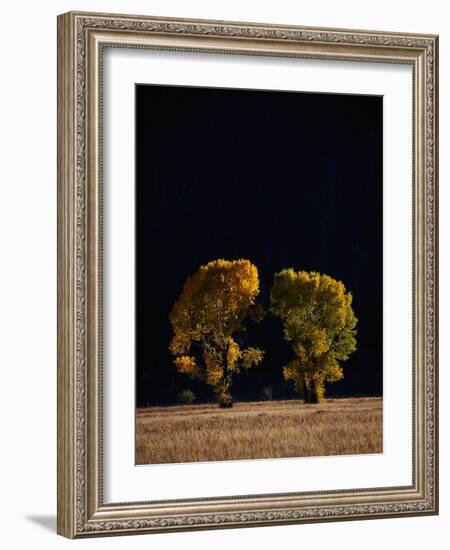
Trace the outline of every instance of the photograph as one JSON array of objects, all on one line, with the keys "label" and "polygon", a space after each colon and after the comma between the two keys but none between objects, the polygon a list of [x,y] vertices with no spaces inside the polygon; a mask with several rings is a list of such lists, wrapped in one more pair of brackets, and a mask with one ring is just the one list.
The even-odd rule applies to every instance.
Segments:
[{"label": "photograph", "polygon": [[383,453],[383,96],[135,83],[135,465],[372,454]]},{"label": "photograph", "polygon": [[182,531],[194,531],[437,515],[439,511],[438,156],[439,35],[425,25],[420,33],[411,28],[364,29],[362,25],[318,27],[298,22],[188,18],[169,15],[68,11],[57,16],[57,68],[57,533],[69,539]]},{"label": "photograph", "polygon": [[4,550],[68,550],[94,550],[152,550],[279,550],[305,546],[314,550],[386,550],[399,544],[406,550],[442,550],[450,533],[450,491],[445,466],[450,460],[450,399],[440,397],[450,383],[450,291],[450,184],[438,185],[450,176],[450,144],[449,76],[438,61],[450,59],[449,4],[439,1],[398,3],[380,0],[370,8],[360,1],[277,2],[90,0],[21,1],[2,4],[1,164],[2,295],[0,299],[2,387],[1,518]]}]

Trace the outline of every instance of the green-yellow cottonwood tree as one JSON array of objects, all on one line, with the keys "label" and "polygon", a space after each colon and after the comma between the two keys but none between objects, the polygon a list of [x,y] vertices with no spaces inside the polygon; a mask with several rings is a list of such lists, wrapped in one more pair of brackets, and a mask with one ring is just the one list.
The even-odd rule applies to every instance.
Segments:
[{"label": "green-yellow cottonwood tree", "polygon": [[318,403],[324,399],[324,382],[335,382],[343,377],[342,363],[356,350],[356,329],[357,319],[352,308],[352,294],[346,291],[344,284],[327,275],[315,272],[295,271],[291,269],[284,269],[275,275],[270,300],[270,311],[282,320],[285,340],[290,342],[294,357],[283,369],[284,379],[293,381],[296,391],[304,396],[306,403]]},{"label": "green-yellow cottonwood tree", "polygon": [[257,309],[255,301],[259,291],[259,280],[257,268],[248,260],[244,259],[230,261],[219,259],[202,266],[186,280],[179,300],[174,304],[169,317],[174,332],[169,348],[178,371],[204,381],[212,387],[220,407],[232,407],[231,386],[233,376],[239,373],[241,368],[247,369],[260,363],[263,358],[263,350],[250,347],[242,350],[234,338],[235,334],[244,330],[244,322],[248,317],[252,317]]}]

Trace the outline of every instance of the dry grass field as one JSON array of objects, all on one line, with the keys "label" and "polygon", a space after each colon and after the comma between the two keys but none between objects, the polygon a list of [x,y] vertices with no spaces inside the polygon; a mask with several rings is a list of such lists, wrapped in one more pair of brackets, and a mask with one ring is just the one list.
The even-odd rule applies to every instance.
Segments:
[{"label": "dry grass field", "polygon": [[347,399],[330,399],[319,405],[306,405],[301,401],[236,402],[232,409],[219,409],[215,404],[157,407],[138,409],[136,419],[136,463],[140,464],[292,457],[377,453],[382,452],[382,398],[351,398]]}]

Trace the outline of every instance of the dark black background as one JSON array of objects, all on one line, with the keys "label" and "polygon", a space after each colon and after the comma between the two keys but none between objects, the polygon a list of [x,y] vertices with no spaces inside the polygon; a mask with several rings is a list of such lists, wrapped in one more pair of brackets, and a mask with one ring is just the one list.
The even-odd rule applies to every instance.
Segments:
[{"label": "dark black background", "polygon": [[[186,277],[210,260],[248,258],[258,267],[261,285],[260,298],[266,307],[274,273],[283,268],[323,272],[343,282],[353,295],[354,310],[358,319],[358,349],[344,365],[344,380],[327,386],[327,395],[382,395],[382,97],[271,91],[136,85],[136,392],[137,406],[172,403],[180,389],[193,388],[199,400],[211,400],[212,394],[208,387],[176,372],[168,351],[171,331],[168,315],[181,290]],[[249,324],[245,339],[266,351],[263,364],[235,377],[232,393],[235,399],[257,399],[263,386],[272,385],[275,399],[292,397],[292,387],[283,381],[281,368],[290,357],[289,347],[283,340],[281,326],[276,319],[268,317],[260,324]]]}]

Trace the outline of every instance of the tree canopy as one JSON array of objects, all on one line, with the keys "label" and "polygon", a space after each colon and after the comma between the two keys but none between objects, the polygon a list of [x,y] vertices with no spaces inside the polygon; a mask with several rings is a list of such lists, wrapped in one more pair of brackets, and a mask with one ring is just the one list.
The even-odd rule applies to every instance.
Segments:
[{"label": "tree canopy", "polygon": [[335,382],[343,377],[343,370],[341,365],[356,349],[356,329],[357,319],[352,308],[352,294],[346,291],[344,284],[327,275],[315,272],[295,271],[291,269],[284,269],[275,275],[270,298],[270,311],[281,319],[283,324],[284,338],[290,343],[294,357],[283,369],[284,379],[293,381],[296,391],[304,396],[305,402],[320,402],[324,396],[324,382]]},{"label": "tree canopy", "polygon": [[213,388],[217,401],[222,408],[232,406],[231,387],[233,375],[258,364],[262,361],[264,352],[258,348],[249,347],[242,349],[236,340],[236,335],[245,330],[244,320],[251,318],[258,320],[260,314],[255,302],[259,292],[259,280],[257,268],[248,260],[244,259],[230,261],[218,259],[200,267],[197,272],[187,278],[178,301],[174,304],[169,317],[173,330],[173,336],[169,348],[178,371],[205,382]]}]

